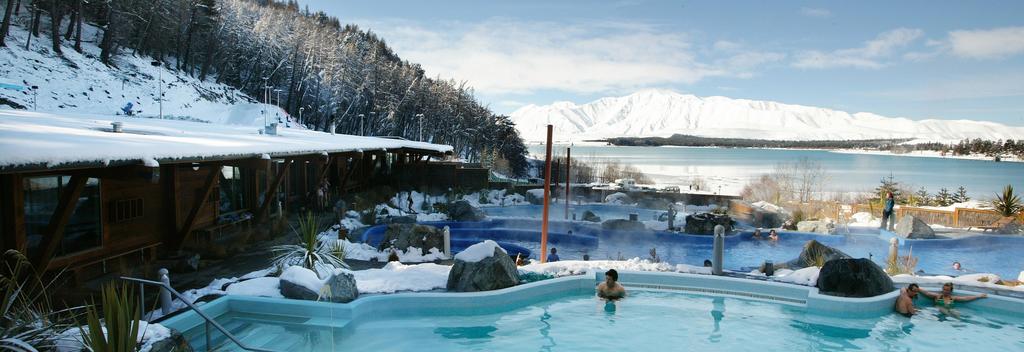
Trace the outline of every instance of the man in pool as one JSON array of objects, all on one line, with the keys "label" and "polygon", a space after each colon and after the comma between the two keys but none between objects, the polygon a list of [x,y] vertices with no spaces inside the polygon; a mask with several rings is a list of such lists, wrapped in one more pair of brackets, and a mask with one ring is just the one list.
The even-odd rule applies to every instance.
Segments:
[{"label": "man in pool", "polygon": [[617,282],[618,278],[617,270],[611,269],[605,273],[605,281],[599,284],[596,289],[598,297],[608,300],[615,300],[623,298],[626,296],[626,290],[622,285]]},{"label": "man in pool", "polygon": [[967,302],[982,298],[986,298],[987,294],[983,293],[979,295],[971,296],[953,296],[953,286],[952,282],[947,282],[942,287],[942,291],[939,293],[934,293],[923,290],[919,291],[929,298],[934,300],[937,307],[940,313],[958,318],[960,317],[959,312],[953,308],[955,302]]},{"label": "man in pool", "polygon": [[763,239],[761,234],[761,230],[762,229],[759,228],[755,229],[752,235],[752,239],[756,240],[760,240]]},{"label": "man in pool", "polygon": [[919,285],[912,283],[907,286],[907,287],[900,290],[900,294],[896,301],[895,311],[907,317],[910,317],[918,312],[913,302],[920,291]]}]

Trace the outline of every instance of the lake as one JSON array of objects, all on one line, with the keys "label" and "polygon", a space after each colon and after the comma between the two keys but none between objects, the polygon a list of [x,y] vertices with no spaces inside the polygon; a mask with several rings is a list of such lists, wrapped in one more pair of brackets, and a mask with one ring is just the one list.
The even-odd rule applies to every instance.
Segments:
[{"label": "lake", "polygon": [[[778,163],[792,163],[804,157],[819,162],[828,173],[825,191],[846,192],[868,192],[879,186],[881,178],[891,175],[900,183],[911,185],[914,190],[924,186],[932,195],[944,186],[952,193],[962,184],[973,199],[989,200],[1006,185],[1011,183],[1019,192],[1024,192],[1024,162],[999,162],[983,160],[838,153],[820,150],[759,149],[739,148],[595,146],[577,145],[572,148],[572,157],[599,163],[614,161],[634,165],[652,177],[657,184],[678,185],[685,191],[695,178],[703,178],[710,191],[736,194],[751,180],[765,173],[770,173]],[[531,157],[544,159],[544,145],[528,145]],[[553,149],[556,155],[564,155],[566,145],[556,145]]]}]

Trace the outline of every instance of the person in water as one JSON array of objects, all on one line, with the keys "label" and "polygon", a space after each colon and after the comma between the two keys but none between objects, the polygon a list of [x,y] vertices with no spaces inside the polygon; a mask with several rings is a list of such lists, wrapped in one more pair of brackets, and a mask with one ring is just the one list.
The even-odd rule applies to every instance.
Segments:
[{"label": "person in water", "polygon": [[953,296],[953,284],[950,282],[946,282],[942,287],[942,291],[939,293],[934,293],[923,290],[919,290],[927,297],[934,300],[936,305],[941,313],[958,318],[960,317],[960,313],[953,308],[955,302],[967,302],[982,298],[986,298],[987,294],[983,293],[979,295],[969,296]]},{"label": "person in water", "polygon": [[913,302],[921,290],[916,283],[910,283],[907,287],[900,290],[900,294],[897,299],[895,309],[900,314],[910,317],[918,312]]},{"label": "person in water", "polygon": [[599,284],[596,289],[598,297],[608,300],[615,300],[623,298],[626,296],[626,290],[622,285],[618,283],[618,274],[616,270],[610,268],[605,275],[605,281]]},{"label": "person in water", "polygon": [[758,228],[754,230],[752,237],[752,239],[756,240],[760,240],[763,239],[761,234],[761,230],[762,229]]},{"label": "person in water", "polygon": [[550,251],[550,253],[547,258],[547,262],[556,262],[560,260],[559,256],[557,254],[557,249],[553,247]]},{"label": "person in water", "polygon": [[957,271],[961,271],[963,270],[960,262],[956,261],[954,261],[952,265],[953,270]]},{"label": "person in water", "polygon": [[777,231],[775,229],[771,229],[769,233],[769,237],[768,235],[770,241],[776,242],[780,239],[779,238]]}]

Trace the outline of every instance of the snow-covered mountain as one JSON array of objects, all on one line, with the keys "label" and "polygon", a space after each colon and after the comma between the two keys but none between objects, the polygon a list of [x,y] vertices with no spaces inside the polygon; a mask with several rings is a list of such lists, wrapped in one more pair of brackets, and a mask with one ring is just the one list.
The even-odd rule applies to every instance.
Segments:
[{"label": "snow-covered mountain", "polygon": [[1024,127],[1013,127],[991,122],[967,120],[912,120],[905,118],[892,118],[864,112],[851,114],[846,112],[814,107],[722,97],[699,97],[666,90],[648,89],[621,97],[607,97],[582,105],[566,102],[558,102],[545,106],[527,105],[513,112],[510,116],[526,141],[544,141],[547,124],[553,124],[555,141],[577,141],[618,137],[666,137],[677,134],[711,137],[781,140],[856,140],[886,138],[910,138],[919,141],[953,142],[968,138],[997,139],[1024,139]]}]

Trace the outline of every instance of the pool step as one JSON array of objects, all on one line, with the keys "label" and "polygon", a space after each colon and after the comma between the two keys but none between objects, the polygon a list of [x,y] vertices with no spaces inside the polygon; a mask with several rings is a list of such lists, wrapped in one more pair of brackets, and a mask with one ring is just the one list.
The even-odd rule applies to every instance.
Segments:
[{"label": "pool step", "polygon": [[[265,317],[250,315],[245,316],[233,316],[226,319],[217,319],[222,326],[242,342],[253,347],[269,348],[274,350],[285,351],[293,350],[304,343],[303,339],[296,335],[295,331],[329,331],[332,336],[337,330],[348,324],[349,319],[314,318],[308,319],[287,317]],[[211,326],[211,345],[214,346],[213,350],[241,350],[236,344]],[[203,327],[200,326],[188,332],[190,345],[197,351],[206,351],[206,339]]]}]

